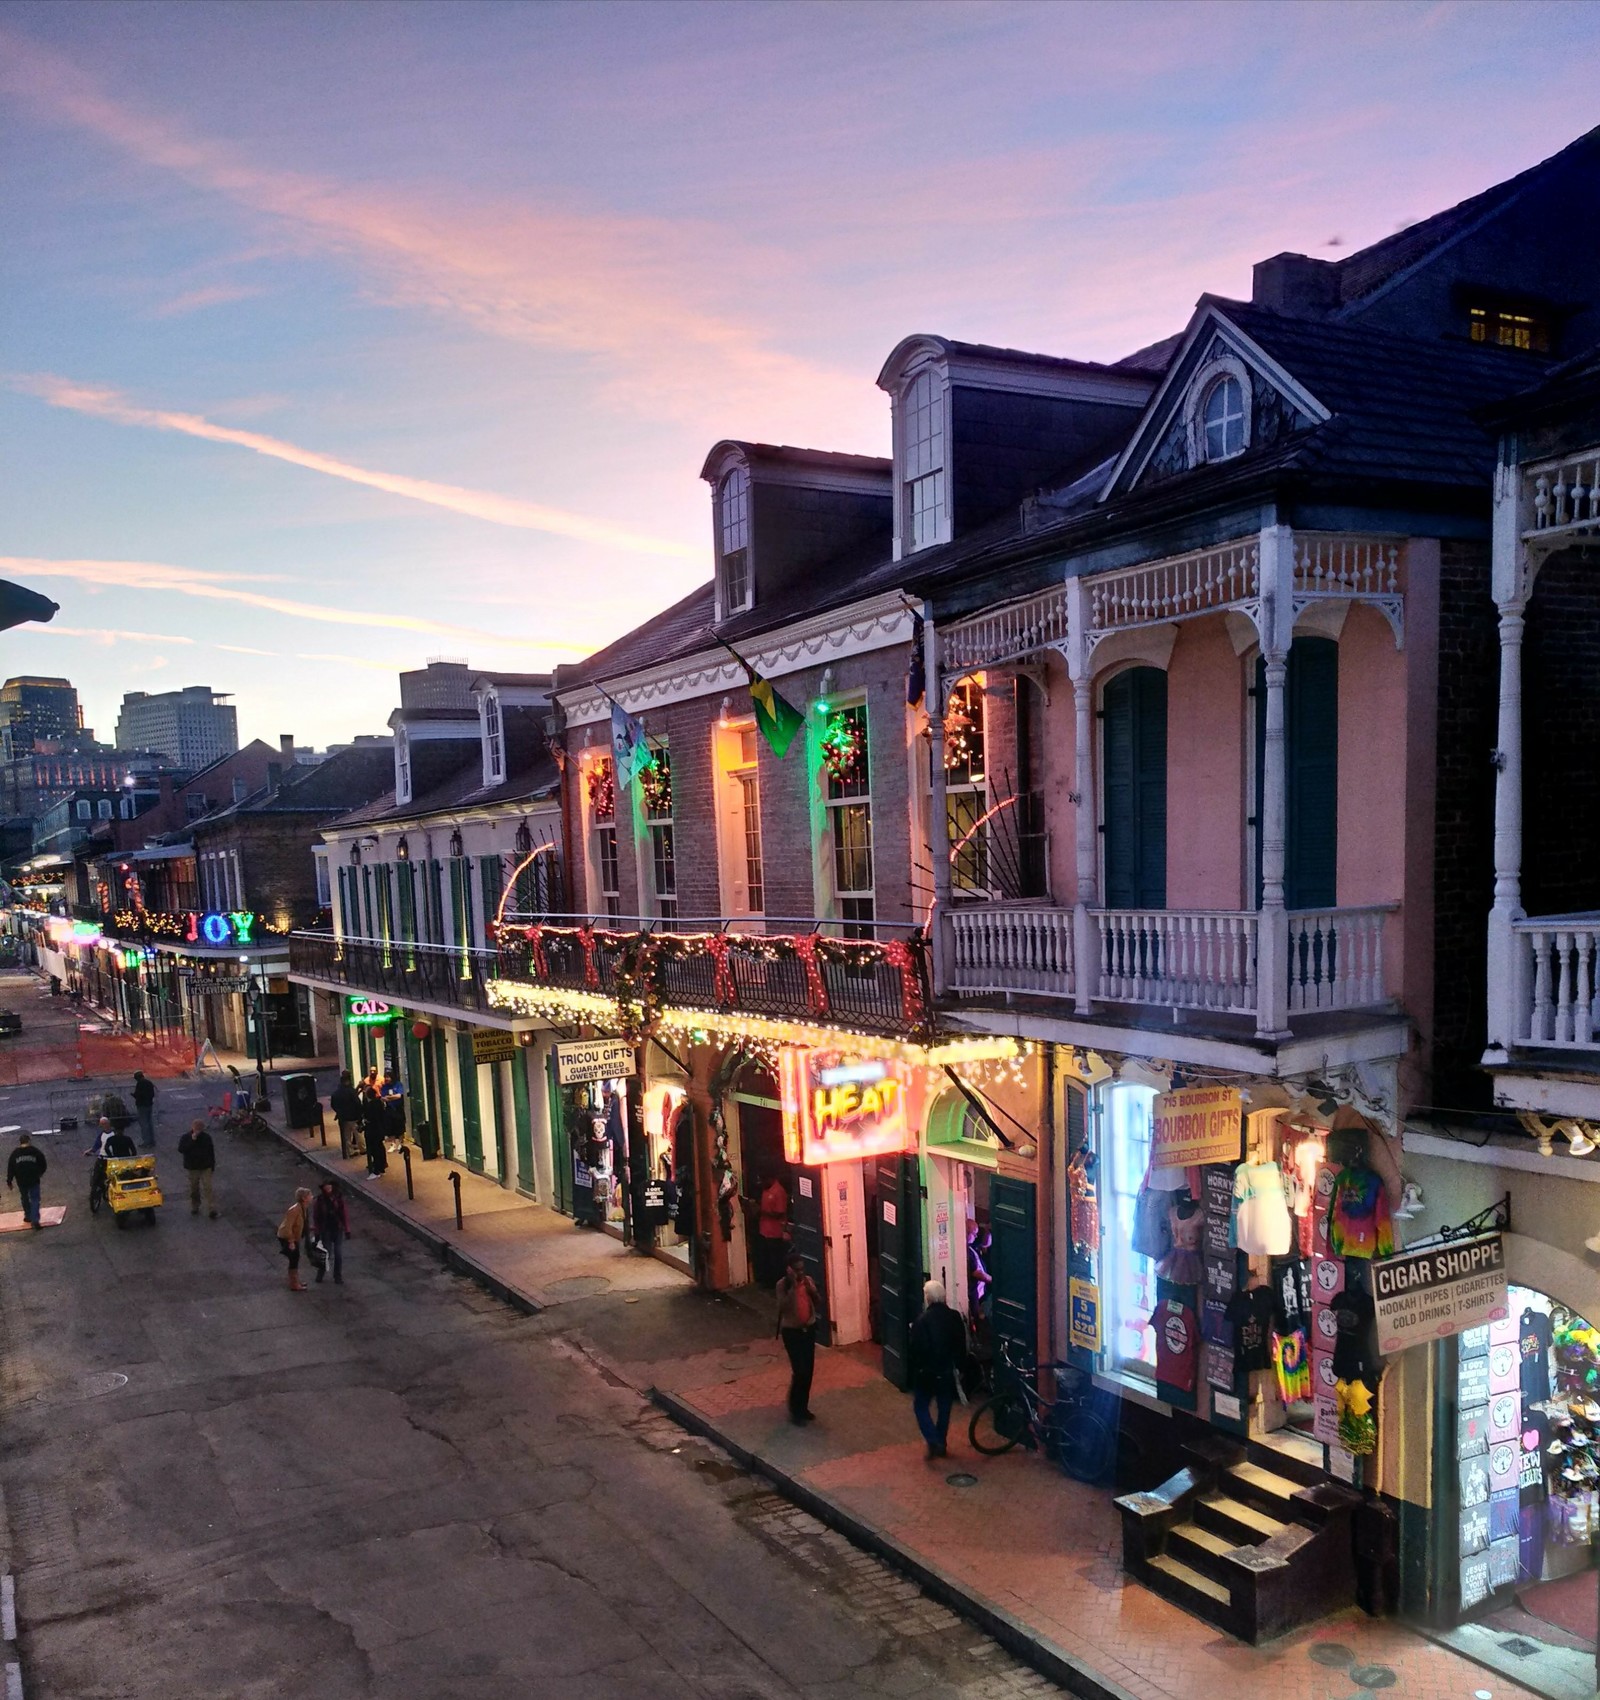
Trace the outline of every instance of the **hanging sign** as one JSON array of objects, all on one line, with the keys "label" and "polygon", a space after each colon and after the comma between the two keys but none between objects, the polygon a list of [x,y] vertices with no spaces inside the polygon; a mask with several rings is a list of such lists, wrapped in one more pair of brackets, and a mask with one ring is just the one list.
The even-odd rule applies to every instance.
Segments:
[{"label": "hanging sign", "polygon": [[1414,1345],[1452,1336],[1470,1328],[1509,1315],[1503,1235],[1493,1233],[1448,1245],[1404,1253],[1371,1262],[1371,1283],[1381,1352],[1389,1355]]},{"label": "hanging sign", "polygon": [[632,1077],[636,1074],[635,1049],[630,1041],[618,1039],[590,1039],[557,1044],[555,1048],[559,1085],[589,1084],[593,1082]]},{"label": "hanging sign", "polygon": [[1242,1098],[1237,1087],[1209,1086],[1183,1088],[1158,1095],[1153,1105],[1153,1132],[1150,1159],[1152,1167],[1170,1167],[1217,1163],[1234,1163],[1240,1159],[1242,1144],[1241,1124]]},{"label": "hanging sign", "polygon": [[379,1026],[387,1024],[394,1019],[397,1013],[389,1003],[379,999],[368,997],[350,997],[347,1002],[346,1025],[354,1027]]},{"label": "hanging sign", "polygon": [[1070,1329],[1071,1344],[1075,1347],[1090,1352],[1101,1351],[1100,1298],[1098,1286],[1094,1281],[1072,1276],[1069,1281]]},{"label": "hanging sign", "polygon": [[779,1056],[786,1159],[807,1166],[901,1152],[912,1142],[907,1106],[907,1075],[902,1066],[885,1058],[856,1058],[835,1050],[784,1046]]},{"label": "hanging sign", "polygon": [[471,1035],[474,1060],[475,1064],[495,1064],[514,1060],[518,1048],[515,1034],[507,1029],[474,1028]]}]

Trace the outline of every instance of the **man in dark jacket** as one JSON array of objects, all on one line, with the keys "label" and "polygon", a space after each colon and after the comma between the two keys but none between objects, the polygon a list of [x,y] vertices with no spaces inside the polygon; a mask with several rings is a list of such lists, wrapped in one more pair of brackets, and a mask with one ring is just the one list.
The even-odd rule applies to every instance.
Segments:
[{"label": "man in dark jacket", "polygon": [[40,1184],[48,1166],[44,1153],[33,1145],[29,1135],[24,1133],[8,1159],[6,1182],[8,1191],[16,1188],[20,1193],[24,1219],[35,1230],[40,1230]]},{"label": "man in dark jacket", "polygon": [[204,1121],[196,1119],[177,1144],[188,1179],[192,1214],[199,1214],[202,1192],[210,1219],[217,1219],[218,1213],[214,1203],[213,1178],[215,1163],[215,1149],[212,1137]]},{"label": "man in dark jacket", "polygon": [[963,1318],[947,1304],[943,1284],[932,1279],[923,1286],[924,1309],[910,1330],[909,1367],[915,1419],[925,1440],[929,1458],[945,1457],[951,1408],[956,1395],[958,1378],[966,1360],[966,1327]]},{"label": "man in dark jacket", "polygon": [[358,1137],[362,1124],[363,1108],[360,1095],[353,1084],[350,1072],[345,1070],[330,1096],[330,1105],[339,1127],[341,1155],[347,1159],[359,1154]]},{"label": "man in dark jacket", "polygon": [[140,1128],[141,1142],[145,1149],[153,1150],[155,1146],[154,1105],[156,1093],[154,1083],[141,1071],[135,1071],[132,1097]]}]

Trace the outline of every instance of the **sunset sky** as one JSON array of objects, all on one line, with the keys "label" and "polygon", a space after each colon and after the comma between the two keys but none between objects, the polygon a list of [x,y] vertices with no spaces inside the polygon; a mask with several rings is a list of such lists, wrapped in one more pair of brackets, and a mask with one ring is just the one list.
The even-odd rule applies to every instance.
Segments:
[{"label": "sunset sky", "polygon": [[399,669],[441,654],[520,671],[578,658],[709,575],[709,502],[697,473],[709,445],[725,435],[886,454],[889,406],[872,381],[892,345],[914,331],[1106,360],[1181,328],[1199,292],[1248,293],[1251,261],[1285,249],[1333,257],[1533,165],[1600,120],[1600,7],[1586,5],[738,4],[112,4],[0,4],[0,570],[62,603],[54,625],[0,635],[0,672],[67,673],[105,737],[123,691],[206,683],[236,693],[242,735],[324,742],[384,728]]}]

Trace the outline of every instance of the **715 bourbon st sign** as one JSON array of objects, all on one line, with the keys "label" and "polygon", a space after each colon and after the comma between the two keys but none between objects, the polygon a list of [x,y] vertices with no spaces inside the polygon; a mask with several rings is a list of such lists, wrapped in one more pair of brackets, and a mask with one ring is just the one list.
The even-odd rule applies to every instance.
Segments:
[{"label": "715 bourbon st sign", "polygon": [[1446,1337],[1505,1316],[1509,1312],[1503,1236],[1497,1233],[1372,1261],[1371,1274],[1380,1350],[1387,1354]]}]

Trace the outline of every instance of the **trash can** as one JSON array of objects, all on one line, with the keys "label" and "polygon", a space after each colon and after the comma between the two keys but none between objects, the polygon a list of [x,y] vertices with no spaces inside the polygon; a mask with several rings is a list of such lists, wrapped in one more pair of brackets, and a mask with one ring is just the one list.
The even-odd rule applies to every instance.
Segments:
[{"label": "trash can", "polygon": [[414,1130],[424,1160],[436,1159],[439,1155],[438,1142],[433,1123],[429,1120],[422,1120],[417,1123]]},{"label": "trash can", "polygon": [[318,1099],[315,1078],[309,1073],[297,1073],[284,1076],[282,1081],[284,1096],[286,1125],[291,1129],[302,1130],[316,1128],[322,1120],[322,1105]]}]

